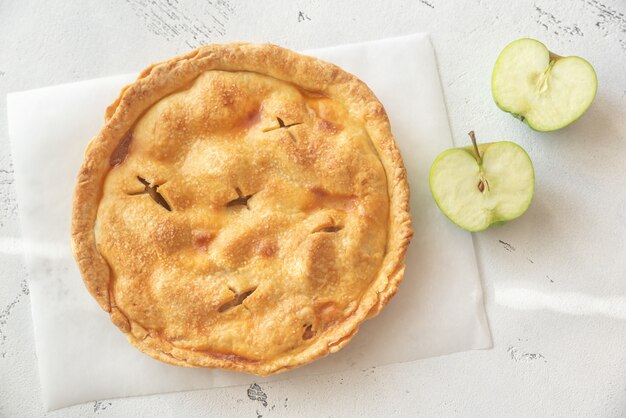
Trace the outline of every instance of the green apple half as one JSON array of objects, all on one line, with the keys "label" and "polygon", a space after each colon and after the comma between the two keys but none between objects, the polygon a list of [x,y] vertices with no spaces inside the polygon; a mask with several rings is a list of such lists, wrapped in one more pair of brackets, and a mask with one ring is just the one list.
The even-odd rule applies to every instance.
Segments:
[{"label": "green apple half", "polygon": [[539,131],[552,131],[564,127],[579,118],[590,106],[596,94],[597,86],[597,75],[589,62],[577,56],[561,57],[549,51],[544,44],[536,40],[526,38],[517,40],[506,46],[499,56],[495,64],[492,76],[492,95],[498,107],[525,122],[532,128]]},{"label": "green apple half", "polygon": [[481,231],[494,224],[510,221],[522,215],[530,205],[534,191],[534,170],[528,154],[517,144],[506,141],[477,145],[473,131],[469,133],[473,143],[473,147],[449,149],[440,154],[432,164],[430,172],[430,188],[435,201],[442,212],[453,222],[464,229],[475,232]]}]

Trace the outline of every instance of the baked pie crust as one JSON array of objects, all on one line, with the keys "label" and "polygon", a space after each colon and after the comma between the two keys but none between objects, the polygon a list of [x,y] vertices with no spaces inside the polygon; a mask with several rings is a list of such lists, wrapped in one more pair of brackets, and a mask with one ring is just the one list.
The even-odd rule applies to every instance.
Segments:
[{"label": "baked pie crust", "polygon": [[164,362],[187,367],[216,367],[267,375],[305,364],[342,348],[355,335],[361,322],[377,314],[395,293],[404,273],[404,256],[412,234],[406,173],[383,106],[363,82],[332,64],[272,45],[236,43],[204,46],[188,54],[148,67],[107,110],[104,127],[89,145],[78,178],[73,201],[72,240],[74,254],[88,290],[132,344],[145,353]]}]

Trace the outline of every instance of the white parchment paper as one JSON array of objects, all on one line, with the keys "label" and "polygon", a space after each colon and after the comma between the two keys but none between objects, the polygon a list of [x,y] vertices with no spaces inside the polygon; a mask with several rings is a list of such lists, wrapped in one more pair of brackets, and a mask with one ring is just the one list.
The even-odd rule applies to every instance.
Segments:
[{"label": "white parchment paper", "polygon": [[141,353],[131,346],[87,292],[72,257],[69,240],[72,191],[86,145],[102,126],[104,110],[115,98],[122,87],[136,76],[124,75],[10,94],[8,98],[9,128],[25,254],[29,275],[36,346],[43,397],[49,410],[93,400],[243,384],[403,362],[461,351],[491,347],[491,339],[484,311],[481,287],[470,234],[455,227],[439,212],[429,192],[427,171],[437,154],[452,144],[434,53],[428,35],[418,34],[402,37],[307,52],[337,64],[363,79],[385,105],[408,172],[415,235],[408,252],[406,275],[398,293],[378,317],[365,323],[354,339],[340,352],[301,368],[265,379],[243,374],[219,370],[187,369],[163,364]]}]

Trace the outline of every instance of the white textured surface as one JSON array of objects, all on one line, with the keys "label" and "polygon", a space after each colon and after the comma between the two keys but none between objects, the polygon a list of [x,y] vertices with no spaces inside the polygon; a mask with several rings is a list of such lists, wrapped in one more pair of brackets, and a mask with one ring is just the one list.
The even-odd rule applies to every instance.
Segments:
[{"label": "white textured surface", "polygon": [[[420,231],[407,250],[405,279],[398,294],[377,318],[362,325],[356,337],[340,352],[307,366],[263,379],[242,373],[175,367],[155,361],[132,347],[89,294],[80,276],[70,246],[71,201],[76,178],[87,144],[102,127],[102,111],[136,75],[115,76],[10,94],[7,99],[8,124],[20,221],[30,293],[36,350],[43,402],[51,410],[105,398],[114,398],[259,383],[391,364],[492,346],[482,296],[482,291],[471,234],[451,224],[432,202],[428,181],[428,171],[431,161],[452,142],[433,49],[426,33],[310,51],[313,55],[329,60],[360,77],[376,92],[390,115],[395,137],[401,152],[419,150],[420,154],[406,161],[407,176],[411,189],[413,227]],[[37,167],[56,167],[55,184],[31,169]],[[420,94],[398,95],[408,90]],[[32,115],[37,115],[38,124],[32,124]]]},{"label": "white textured surface", "polygon": [[[454,139],[458,145],[466,143],[466,132],[472,128],[485,140],[511,139],[521,144],[533,158],[537,180],[535,198],[527,214],[518,221],[474,235],[495,345],[493,350],[464,353],[394,366],[262,385],[261,392],[242,387],[92,403],[55,412],[48,416],[267,416],[415,416],[622,416],[626,415],[626,185],[626,7],[621,0],[549,0],[447,2],[436,0],[385,2],[365,1],[328,2],[282,1],[268,5],[263,2],[207,1],[195,5],[188,1],[161,0],[33,2],[4,0],[0,5],[0,98],[7,92],[133,71],[202,43],[233,40],[272,41],[298,50],[423,31],[431,32],[436,51]],[[489,81],[494,60],[505,43],[523,36],[538,38],[560,55],[578,54],[595,66],[600,81],[597,99],[585,116],[573,125],[553,134],[537,134],[496,108],[490,96]],[[19,252],[20,238],[7,137],[5,101],[0,108],[0,416],[44,416],[38,384],[28,293]],[[588,198],[581,204],[573,204],[581,194]]]}]

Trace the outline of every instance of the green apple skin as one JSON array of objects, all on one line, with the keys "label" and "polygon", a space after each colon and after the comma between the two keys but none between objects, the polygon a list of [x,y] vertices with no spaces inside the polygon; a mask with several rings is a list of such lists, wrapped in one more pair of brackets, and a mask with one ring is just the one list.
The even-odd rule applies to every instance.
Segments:
[{"label": "green apple skin", "polygon": [[[432,164],[429,177],[431,192],[438,207],[452,222],[464,229],[474,232],[482,231],[493,225],[504,223],[521,216],[529,207],[534,194],[534,170],[529,156],[518,144],[505,141],[477,145],[482,158],[478,158],[472,147],[450,149],[441,153]],[[478,187],[482,181],[483,191]]]},{"label": "green apple skin", "polygon": [[495,102],[499,108],[528,124],[533,129],[539,131],[553,131],[569,125],[585,113],[595,98],[597,90],[597,76],[591,64],[582,58],[575,56],[562,57],[550,52],[544,44],[534,39],[524,38],[512,42],[503,49],[495,63],[491,81],[492,93]]}]

